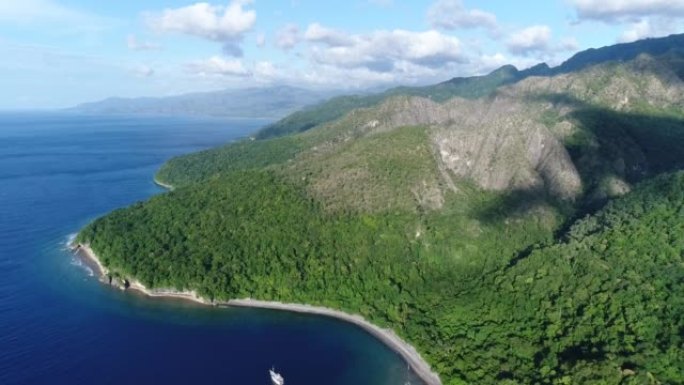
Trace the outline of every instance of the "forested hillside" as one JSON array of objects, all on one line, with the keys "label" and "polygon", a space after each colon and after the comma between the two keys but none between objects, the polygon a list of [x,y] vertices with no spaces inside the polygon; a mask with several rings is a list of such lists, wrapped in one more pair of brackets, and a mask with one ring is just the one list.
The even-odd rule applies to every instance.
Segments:
[{"label": "forested hillside", "polygon": [[150,288],[192,289],[208,299],[252,298],[323,305],[361,314],[379,325],[390,327],[416,347],[447,384],[684,384],[684,171],[684,92],[682,56],[678,48],[632,55],[643,42],[625,46],[625,61],[606,61],[574,71],[528,77],[472,98],[457,97],[438,101],[419,96],[396,95],[373,106],[351,110],[335,119],[296,134],[262,140],[250,140],[170,160],[156,176],[177,189],[100,218],[82,230],[77,241],[89,244],[114,275],[137,279]]}]

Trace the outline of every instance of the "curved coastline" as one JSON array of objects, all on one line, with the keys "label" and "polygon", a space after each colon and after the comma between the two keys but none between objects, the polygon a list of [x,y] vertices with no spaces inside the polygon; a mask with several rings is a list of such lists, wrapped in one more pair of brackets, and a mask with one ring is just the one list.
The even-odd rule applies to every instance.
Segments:
[{"label": "curved coastline", "polygon": [[[132,289],[150,297],[158,297],[184,299],[208,306],[231,307],[245,307],[285,311],[329,317],[356,325],[379,340],[396,353],[400,355],[418,377],[427,385],[443,385],[438,375],[432,371],[429,365],[420,355],[415,348],[403,340],[390,329],[384,329],[369,322],[359,315],[346,313],[341,311],[329,308],[304,304],[284,303],[273,301],[263,301],[249,298],[241,299],[232,299],[228,301],[210,301],[203,298],[193,291],[181,291],[170,289],[149,289],[136,280],[131,280],[128,284],[127,289]],[[105,278],[109,271],[101,262],[89,245],[81,244],[73,244],[72,249],[89,262],[97,269],[101,281],[106,282]]]}]

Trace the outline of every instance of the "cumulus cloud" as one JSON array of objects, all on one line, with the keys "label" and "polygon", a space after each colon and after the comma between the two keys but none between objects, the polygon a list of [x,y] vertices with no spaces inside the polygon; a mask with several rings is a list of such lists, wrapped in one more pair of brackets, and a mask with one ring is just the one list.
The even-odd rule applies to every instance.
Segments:
[{"label": "cumulus cloud", "polygon": [[277,47],[282,49],[287,50],[291,49],[297,45],[301,40],[299,28],[296,24],[288,24],[277,31],[275,37],[275,43]]},{"label": "cumulus cloud", "polygon": [[548,26],[542,25],[535,25],[523,29],[513,33],[510,38],[506,41],[506,45],[509,51],[514,54],[526,56],[535,53],[546,51],[550,48],[551,36],[551,30]]},{"label": "cumulus cloud", "polygon": [[215,56],[203,61],[197,61],[186,64],[186,70],[191,73],[202,76],[215,76],[240,77],[246,77],[251,76],[250,72],[243,64],[241,60],[237,59],[226,59],[216,56]]},{"label": "cumulus cloud", "polygon": [[156,50],[161,49],[159,45],[152,43],[138,40],[134,34],[132,34],[127,37],[126,42],[127,42],[127,46],[130,50],[139,51],[143,51]]},{"label": "cumulus cloud", "polygon": [[349,36],[350,43],[346,45],[328,45],[324,47],[314,47],[312,57],[315,62],[343,68],[365,68],[378,73],[388,72],[406,65],[407,63],[424,67],[437,67],[464,61],[465,57],[461,51],[461,43],[457,38],[444,35],[434,30],[423,32],[415,32],[403,30],[394,30],[392,31],[378,31],[368,34]]},{"label": "cumulus cloud", "polygon": [[497,19],[494,14],[477,9],[466,9],[461,0],[439,0],[428,9],[427,17],[429,22],[433,27],[451,30],[463,28],[484,28],[492,30],[497,29]]},{"label": "cumulus cloud", "polygon": [[233,56],[241,56],[242,52],[240,45],[245,33],[252,29],[256,21],[256,12],[252,9],[245,9],[252,2],[249,0],[234,0],[226,6],[218,6],[205,3],[198,3],[184,7],[164,10],[161,14],[149,16],[148,21],[152,28],[161,32],[174,32],[198,37],[222,43],[226,54]]},{"label": "cumulus cloud", "polygon": [[485,54],[480,56],[476,64],[476,73],[487,73],[492,71],[505,65],[510,63],[509,59],[505,55],[501,53],[497,53],[492,55],[487,55]]},{"label": "cumulus cloud", "polygon": [[[256,82],[266,84],[302,84],[312,87],[327,87],[357,89],[380,85],[401,84],[427,84],[445,80],[459,74],[472,74],[467,55],[463,51],[461,43],[456,37],[444,35],[437,31],[418,32],[402,30],[385,31],[381,30],[363,34],[348,34],[317,24],[313,24],[300,35],[300,40],[312,43],[305,46],[301,53],[306,62],[292,65],[267,61],[259,61],[251,63],[214,57],[207,61],[195,62],[187,67],[190,72],[203,75],[221,75],[225,77],[248,77]],[[497,56],[491,61],[503,60]]]},{"label": "cumulus cloud", "polygon": [[645,38],[663,36],[673,33],[681,32],[681,28],[684,23],[684,0],[599,0],[570,0],[576,11],[579,21],[597,21],[612,25],[624,26],[625,30],[618,38],[618,42],[629,42]]},{"label": "cumulus cloud", "polygon": [[318,23],[314,23],[309,25],[303,37],[308,41],[320,43],[333,47],[338,47],[351,45],[353,41],[351,38],[342,32],[333,29],[327,28]]},{"label": "cumulus cloud", "polygon": [[631,42],[650,37],[666,36],[667,35],[678,32],[678,28],[681,28],[681,20],[675,19],[656,17],[658,18],[646,18],[629,24],[624,32],[620,36],[617,41],[622,43]]},{"label": "cumulus cloud", "polygon": [[680,0],[572,0],[572,3],[580,19],[589,19],[612,22],[613,21],[629,19],[640,19],[647,16],[664,16],[668,17],[677,16],[684,16],[684,1]]}]

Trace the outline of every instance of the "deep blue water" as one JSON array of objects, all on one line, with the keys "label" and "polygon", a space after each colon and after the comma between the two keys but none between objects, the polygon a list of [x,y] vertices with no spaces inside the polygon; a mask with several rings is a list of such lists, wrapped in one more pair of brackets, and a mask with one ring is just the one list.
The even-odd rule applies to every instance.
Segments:
[{"label": "deep blue water", "polygon": [[170,157],[225,143],[255,131],[264,121],[105,117],[83,117],[51,114],[1,114],[0,119],[0,384],[207,384],[270,385],[267,370],[273,365],[284,375],[287,385],[403,385],[407,378],[407,367],[398,356],[357,327],[326,318],[266,310],[209,308],[180,301],[151,299],[109,288],[99,283],[93,273],[65,248],[68,236],[101,214],[163,192],[151,182],[155,171]]}]

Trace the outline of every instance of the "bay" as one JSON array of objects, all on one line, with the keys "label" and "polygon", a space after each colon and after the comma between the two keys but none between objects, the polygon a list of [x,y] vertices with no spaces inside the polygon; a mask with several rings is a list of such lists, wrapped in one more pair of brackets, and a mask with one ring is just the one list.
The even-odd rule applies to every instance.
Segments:
[{"label": "bay", "polygon": [[112,289],[99,283],[91,271],[65,247],[69,237],[90,221],[110,211],[164,192],[151,181],[155,172],[169,157],[204,149],[248,136],[267,122],[261,120],[107,117],[36,113],[0,113],[0,384],[136,384],[140,383],[269,385],[268,369],[273,366],[284,375],[287,385],[402,385],[407,381],[418,384],[400,357],[360,328],[329,318],[258,309],[217,309],[174,300],[152,299]]}]

